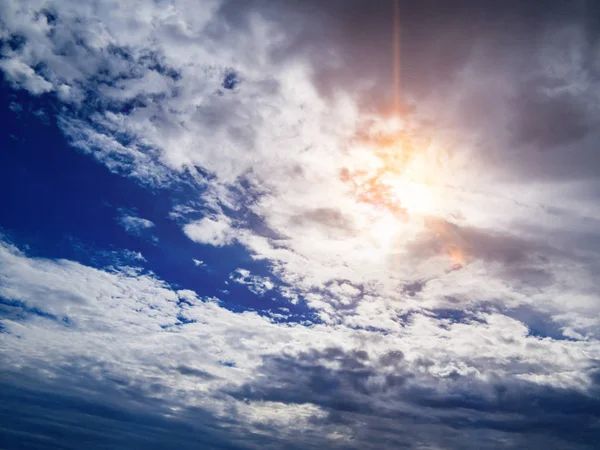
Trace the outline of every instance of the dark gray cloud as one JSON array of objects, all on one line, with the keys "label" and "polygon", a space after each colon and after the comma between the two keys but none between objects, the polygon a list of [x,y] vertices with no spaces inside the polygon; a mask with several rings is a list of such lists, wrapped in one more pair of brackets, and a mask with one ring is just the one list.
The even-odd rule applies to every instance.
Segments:
[{"label": "dark gray cloud", "polygon": [[513,118],[513,135],[516,145],[534,145],[542,151],[550,151],[556,147],[571,143],[575,144],[580,141],[593,131],[598,122],[599,117],[591,109],[588,100],[567,93],[558,95],[554,98],[539,91],[539,84],[531,84],[515,102],[515,110],[516,114]]},{"label": "dark gray cloud", "polygon": [[[600,397],[593,389],[588,395],[569,389],[552,388],[516,379],[491,380],[489,384],[453,372],[443,377],[435,376],[427,370],[432,365],[425,360],[408,365],[400,351],[395,351],[374,359],[365,354],[348,353],[338,348],[330,348],[323,351],[311,351],[295,357],[281,356],[266,358],[262,370],[262,381],[252,383],[231,394],[246,401],[266,400],[293,403],[312,402],[325,408],[330,413],[327,420],[348,425],[359,435],[380,434],[388,438],[381,443],[381,448],[397,445],[413,448],[425,429],[429,435],[428,445],[436,444],[448,448],[537,448],[542,441],[551,448],[593,448],[600,437]],[[453,434],[462,436],[460,440],[455,440]],[[386,427],[393,424],[394,430]]]},{"label": "dark gray cloud", "polygon": [[[595,131],[599,120],[597,92],[600,72],[597,56],[599,6],[591,1],[552,1],[540,3],[519,1],[495,2],[429,0],[422,2],[400,1],[402,90],[408,103],[405,111],[421,111],[420,100],[436,97],[441,108],[459,93],[461,99],[453,121],[483,136],[478,159],[494,163],[496,169],[523,180],[594,177],[599,173]],[[368,110],[380,112],[390,111],[393,98],[392,1],[370,2],[361,0],[289,1],[273,3],[267,0],[244,2],[229,0],[220,11],[221,22],[237,29],[247,27],[252,13],[256,12],[285,30],[285,38],[272,47],[273,61],[282,63],[300,58],[310,61],[315,84],[323,96],[330,97],[340,90],[351,94]],[[480,89],[460,77],[467,66],[474,70],[474,76],[491,79]],[[499,89],[493,82],[506,82],[512,90],[510,94]],[[500,121],[495,117],[499,110],[505,110]]]},{"label": "dark gray cloud", "polygon": [[[431,218],[428,222],[428,226],[419,239],[410,245],[410,250],[415,257],[456,252],[465,263],[475,260],[481,260],[501,263],[512,276],[517,277],[521,276],[525,280],[529,278],[532,283],[543,284],[551,282],[551,275],[543,270],[550,258],[565,258],[564,253],[547,242],[535,240],[488,229],[465,226],[461,226],[445,220]],[[415,292],[421,291],[417,284],[414,288],[406,288],[410,291]]]},{"label": "dark gray cloud", "polygon": [[[421,89],[443,89],[457,72],[469,61],[476,46],[484,45],[488,59],[500,65],[516,61],[526,62],[538,48],[540,34],[550,26],[574,22],[584,27],[591,42],[597,32],[590,18],[598,8],[593,2],[568,2],[557,0],[540,4],[518,1],[484,3],[472,0],[458,0],[447,2],[440,0],[430,0],[421,2],[399,1],[399,14],[401,33],[401,55],[403,80],[408,90]],[[389,104],[392,83],[393,37],[393,1],[369,2],[364,0],[286,1],[275,4],[267,0],[238,1],[230,0],[224,4],[220,12],[223,21],[233,27],[243,29],[248,26],[250,14],[257,11],[269,20],[283,25],[287,36],[274,50],[274,58],[283,60],[304,55],[313,63],[317,83],[324,93],[332,93],[340,87],[356,92],[366,79],[375,82],[364,94],[371,97],[377,93],[376,104],[381,102]]]},{"label": "dark gray cloud", "polygon": [[236,445],[234,436],[227,432],[227,424],[215,421],[214,417],[198,409],[186,411],[190,417],[171,415],[169,409],[171,405],[150,397],[138,387],[121,383],[106,377],[99,380],[73,368],[65,367],[61,376],[52,380],[44,380],[34,373],[4,371],[1,378],[0,399],[0,417],[4,427],[0,434],[0,444],[3,448],[54,449],[78,449],[83,447],[91,449],[114,448],[123,449],[141,447],[155,449],[178,448],[197,448],[197,442],[202,441],[202,448],[231,450],[249,448],[244,442],[251,443],[252,438],[247,436]]},{"label": "dark gray cloud", "polygon": [[194,377],[207,381],[216,379],[218,377],[205,370],[195,368],[184,365],[179,365],[181,366],[176,367],[176,370],[183,375],[187,376]]},{"label": "dark gray cloud", "polygon": [[[544,387],[530,382],[498,380],[486,385],[453,372],[429,386],[423,384],[423,375],[415,376],[416,369],[426,373],[432,364],[424,360],[408,365],[401,351],[391,351],[375,359],[363,350],[348,351],[333,347],[321,351],[311,350],[294,357],[288,356],[267,357],[256,381],[229,393],[243,402],[272,401],[293,404],[314,403],[324,408],[328,416],[312,418],[314,428],[321,429],[331,424],[346,427],[349,439],[338,445],[324,436],[308,435],[296,443],[277,440],[269,423],[262,425],[263,436],[246,431],[237,421],[235,410],[231,410],[229,417],[217,419],[202,409],[181,405],[177,412],[173,412],[174,403],[150,397],[145,389],[107,376],[99,379],[79,370],[76,366],[64,367],[60,376],[51,380],[39,378],[39,373],[28,371],[2,373],[0,416],[4,425],[0,440],[4,448],[100,448],[130,448],[142,445],[146,448],[199,448],[230,449],[267,448],[320,448],[325,445],[335,448],[414,448],[419,442],[450,449],[507,448],[592,449],[600,436],[600,383],[587,396],[573,390]],[[70,389],[65,391],[62,383],[69,383]]]},{"label": "dark gray cloud", "polygon": [[293,226],[305,226],[312,227],[316,226],[322,228],[324,231],[334,235],[339,235],[343,236],[352,234],[354,227],[351,218],[345,216],[339,209],[327,208],[317,208],[305,212],[304,214],[292,217],[291,220]]}]

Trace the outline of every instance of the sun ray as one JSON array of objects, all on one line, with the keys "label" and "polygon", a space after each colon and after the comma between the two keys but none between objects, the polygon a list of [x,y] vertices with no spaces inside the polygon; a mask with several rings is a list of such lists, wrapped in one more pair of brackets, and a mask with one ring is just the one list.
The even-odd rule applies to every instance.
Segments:
[{"label": "sun ray", "polygon": [[400,104],[401,100],[400,95],[400,79],[401,75],[400,68],[401,70],[400,61],[400,9],[399,0],[394,0],[393,17],[393,72],[394,94],[394,114],[400,116]]}]

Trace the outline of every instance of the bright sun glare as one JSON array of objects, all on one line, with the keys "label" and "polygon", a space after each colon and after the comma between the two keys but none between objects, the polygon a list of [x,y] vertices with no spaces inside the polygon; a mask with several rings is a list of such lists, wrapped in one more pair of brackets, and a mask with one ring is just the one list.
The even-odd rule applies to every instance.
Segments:
[{"label": "bright sun glare", "polygon": [[434,212],[436,208],[436,200],[434,192],[425,184],[413,181],[409,178],[405,179],[400,179],[391,185],[395,196],[397,197],[400,205],[406,210],[409,215],[421,215],[430,214]]},{"label": "bright sun glare", "polygon": [[442,147],[436,146],[432,142],[417,138],[412,130],[407,131],[396,123],[380,125],[369,129],[358,136],[349,167],[342,172],[342,179],[349,184],[358,202],[370,206],[368,233],[379,248],[389,248],[413,238],[415,233],[428,232],[441,241],[440,248],[449,256],[451,261],[458,264],[462,259],[462,245],[444,228],[446,223],[444,219],[452,211],[453,203],[449,190],[444,188],[450,180],[451,173],[447,156]]},{"label": "bright sun glare", "polygon": [[440,213],[443,205],[443,193],[441,187],[444,181],[443,171],[440,165],[439,151],[432,147],[430,143],[415,143],[416,139],[402,130],[385,130],[368,133],[359,137],[361,145],[359,149],[360,156],[355,163],[356,169],[346,171],[343,178],[351,183],[359,201],[393,212],[398,218],[406,220],[418,216],[436,215]]}]

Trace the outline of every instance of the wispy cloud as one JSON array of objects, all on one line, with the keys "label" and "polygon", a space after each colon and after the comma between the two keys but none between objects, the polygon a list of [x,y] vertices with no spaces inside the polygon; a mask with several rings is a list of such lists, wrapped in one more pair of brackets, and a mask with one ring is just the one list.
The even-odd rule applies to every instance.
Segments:
[{"label": "wispy cloud", "polygon": [[258,295],[262,296],[276,287],[274,283],[267,277],[263,277],[256,275],[252,275],[247,269],[236,269],[228,278],[235,283],[247,286],[250,291]]},{"label": "wispy cloud", "polygon": [[139,217],[132,215],[122,215],[117,219],[120,225],[124,228],[126,232],[133,235],[140,236],[144,232],[154,227],[155,225],[152,221]]}]

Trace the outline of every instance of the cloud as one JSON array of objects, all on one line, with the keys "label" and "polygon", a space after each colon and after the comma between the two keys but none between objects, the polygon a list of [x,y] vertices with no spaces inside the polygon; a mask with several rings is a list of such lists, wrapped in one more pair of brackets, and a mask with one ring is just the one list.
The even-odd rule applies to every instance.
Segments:
[{"label": "cloud", "polygon": [[247,286],[250,291],[257,295],[263,296],[264,295],[275,288],[275,284],[267,277],[263,277],[251,274],[249,270],[237,268],[234,272],[230,274],[229,279],[236,283]]},{"label": "cloud", "polygon": [[[221,247],[239,242],[256,258],[272,266],[274,276],[290,286],[292,297],[302,296],[328,320],[348,320],[365,325],[377,320],[376,310],[390,316],[417,308],[416,298],[393,302],[404,286],[435,279],[440,291],[456,291],[446,272],[468,255],[468,264],[483,261],[470,292],[486,292],[479,301],[488,302],[491,297],[527,302],[518,292],[526,284],[546,285],[561,278],[554,271],[578,257],[532,243],[531,233],[524,230],[536,216],[537,240],[553,241],[552,215],[541,207],[546,201],[561,203],[572,215],[578,188],[562,190],[561,198],[520,178],[507,182],[504,178],[522,170],[591,170],[588,160],[566,166],[559,157],[526,150],[529,142],[515,126],[533,120],[549,123],[537,106],[550,115],[552,103],[563,98],[589,123],[590,106],[579,102],[590,88],[582,84],[581,73],[565,70],[557,55],[583,39],[577,28],[557,39],[543,30],[556,19],[534,8],[530,24],[516,7],[507,9],[517,40],[511,40],[494,17],[476,6],[466,18],[461,15],[473,2],[464,2],[457,10],[402,7],[404,85],[416,112],[408,114],[406,133],[416,136],[414,145],[429,145],[440,184],[434,220],[406,222],[387,218],[386,213],[360,201],[343,175],[376,166],[384,160],[373,148],[404,135],[386,129],[385,101],[391,81],[381,68],[389,64],[389,5],[368,7],[358,1],[343,7],[337,2],[278,5],[279,15],[262,2],[250,2],[245,9],[228,2],[214,4],[199,16],[149,27],[152,17],[163,17],[163,8],[156,5],[137,18],[138,35],[132,36],[112,18],[95,25],[94,33],[83,30],[69,18],[74,14],[85,22],[93,20],[70,4],[56,9],[55,30],[76,29],[88,46],[66,54],[53,53],[51,60],[78,56],[107,71],[99,83],[93,71],[77,63],[69,79],[58,65],[47,76],[70,86],[95,86],[89,99],[100,106],[88,114],[85,101],[80,105],[85,121],[67,114],[60,117],[63,129],[75,145],[92,153],[115,171],[164,184],[185,172],[206,189],[202,199],[209,206],[203,219],[184,219],[183,231],[195,242]],[[472,143],[477,138],[503,149],[519,141],[519,149],[501,160]],[[362,293],[342,299],[322,286],[338,286],[347,281]],[[561,140],[543,131],[557,126],[531,126],[525,128],[539,143]],[[555,66],[554,84],[535,82],[533,76]],[[474,293],[455,295],[457,308],[472,304]],[[430,307],[447,308],[446,294],[427,299]],[[527,36],[537,36],[542,44],[517,50],[517,42],[530,41]],[[529,59],[527,76],[518,79],[517,62]],[[245,36],[243,49],[228,45],[236,34]],[[525,247],[540,258],[526,258],[516,268],[514,257],[525,256]],[[544,93],[545,86],[571,86],[570,91]],[[579,294],[592,298],[595,291],[572,287]],[[436,36],[443,31],[454,38],[441,42]],[[516,91],[501,80],[507,75],[515,83]],[[585,70],[586,64],[573,53],[574,63]],[[56,45],[51,35],[43,34],[52,49]],[[472,30],[478,41],[469,40],[465,30]],[[443,223],[443,240],[434,236]],[[382,51],[367,51],[378,41]],[[543,48],[543,58],[528,58]],[[281,20],[296,16],[294,26]],[[152,52],[142,42],[156,42]],[[492,95],[489,85],[497,86],[499,95]],[[503,290],[488,294],[490,285]],[[281,39],[264,39],[269,32]],[[556,157],[557,164],[543,165]],[[589,202],[576,208],[590,209]],[[561,29],[568,26],[556,18]],[[426,55],[440,56],[428,61]]]},{"label": "cloud", "polygon": [[[487,430],[485,438],[476,442],[461,442],[469,448],[493,448],[506,438],[506,434],[525,426],[533,431],[521,437],[522,441],[532,443],[541,438],[565,439],[561,445],[570,446],[588,442],[597,431],[590,427],[584,438],[570,432],[570,426],[563,426],[565,420],[580,424],[589,420],[584,412],[598,401],[580,398],[577,393],[562,389],[541,388],[534,383],[516,381],[507,385],[498,380],[484,387],[477,384],[464,385],[463,375],[454,370],[430,380],[439,387],[415,386],[415,369],[422,368],[428,375],[420,375],[419,383],[431,375],[426,361],[419,361],[412,368],[400,351],[392,351],[374,360],[364,351],[350,352],[334,347],[323,350],[303,353],[296,357],[277,357],[267,359],[261,369],[265,374],[256,385],[245,385],[238,394],[252,400],[276,399],[288,403],[311,401],[327,408],[330,412],[329,418],[340,423],[357,425],[359,421],[369,424],[376,420],[380,425],[377,431],[387,436],[389,445],[412,447],[418,441],[426,440],[429,445],[447,445],[452,449],[456,444],[456,432],[479,429],[483,425]],[[428,427],[422,427],[432,417],[424,418],[422,406],[429,407],[426,414],[435,416],[439,423],[448,426],[448,436],[428,439],[423,434]],[[561,404],[564,409],[560,416],[547,415],[546,404]],[[411,424],[405,435],[391,433],[393,423]],[[440,413],[447,408],[459,408],[460,412],[447,416]],[[551,423],[557,425],[551,431],[545,428]],[[544,431],[540,436],[536,431],[541,427]],[[571,414],[582,416],[574,420]]]},{"label": "cloud", "polygon": [[[554,241],[553,216],[543,205],[549,202],[565,208],[565,216],[584,211],[593,217],[598,213],[583,194],[594,191],[593,136],[586,137],[595,118],[591,94],[595,81],[593,62],[587,56],[592,45],[579,19],[586,11],[568,6],[564,21],[549,9],[511,4],[504,9],[512,33],[507,33],[498,16],[471,2],[460,2],[456,9],[401,6],[403,85],[411,104],[408,131],[441,147],[456,142],[448,153],[434,151],[435,158],[446,160],[435,170],[446,185],[440,223],[446,223],[451,244],[431,240],[438,226],[396,223],[367,205],[359,204],[340,174],[381,162],[368,147],[398,137],[385,131],[385,106],[391,84],[390,73],[390,36],[389,5],[368,6],[361,2],[290,2],[276,7],[257,0],[240,9],[232,2],[215,3],[193,18],[182,15],[185,8],[174,2],[169,21],[162,5],[124,10],[115,18],[108,3],[99,5],[100,23],[73,2],[30,9],[6,4],[2,32],[23,38],[3,54],[6,76],[35,95],[39,88],[18,80],[24,70],[51,83],[60,100],[74,106],[78,114],[60,113],[59,124],[75,146],[93,154],[113,170],[159,186],[187,171],[197,181],[206,172],[212,181],[204,197],[219,214],[185,224],[184,231],[196,242],[221,246],[238,241],[256,258],[270,262],[276,275],[294,286],[294,295],[308,295],[313,307],[328,308],[337,303],[336,296],[315,297],[314,288],[349,281],[355,286],[379,286],[378,298],[394,297],[398,287],[434,278],[445,279],[449,265],[439,257],[467,242],[473,259],[486,261],[495,278],[482,284],[504,285],[503,296],[514,298],[509,285],[516,273],[508,253],[518,254],[531,238],[532,217],[539,240]],[[550,264],[542,258],[557,258],[541,250],[540,258],[517,270],[542,284],[558,279],[554,271],[565,262]],[[591,180],[556,190],[547,181],[562,182],[584,174]],[[473,243],[464,236],[476,229],[479,237],[496,236],[495,243]],[[573,138],[582,145],[576,156],[560,147]],[[568,108],[573,125],[554,119]],[[136,33],[123,23],[135,11]],[[544,186],[526,181],[532,176],[544,178]],[[243,36],[244,47],[230,45],[238,36]],[[35,52],[42,42],[48,52]],[[490,145],[472,145],[475,138]],[[382,240],[392,226],[398,230]],[[453,38],[438,40],[440,32]],[[548,33],[549,25],[561,32]],[[591,231],[588,242],[598,237]],[[497,263],[507,266],[497,272]]]},{"label": "cloud", "polygon": [[155,225],[151,220],[146,219],[131,215],[123,215],[118,218],[118,223],[124,228],[127,233],[137,236],[139,236],[145,231],[154,227]]},{"label": "cloud", "polygon": [[[597,341],[573,341],[534,337],[522,323],[501,314],[474,312],[472,319],[455,321],[416,312],[394,333],[371,332],[344,326],[277,324],[252,312],[231,313],[213,299],[202,299],[190,291],[177,291],[161,280],[131,269],[104,271],[63,260],[54,261],[29,257],[5,242],[0,250],[0,295],[4,300],[2,326],[3,352],[11,375],[5,379],[21,408],[43,401],[49,411],[58,411],[44,435],[55,445],[63,442],[56,430],[76,411],[86,411],[90,402],[105,411],[88,419],[85,428],[91,431],[105,425],[116,431],[127,423],[133,433],[149,433],[143,422],[167,431],[191,426],[195,433],[207,433],[225,446],[244,441],[246,446],[277,442],[287,446],[361,445],[371,436],[384,433],[388,442],[406,445],[419,441],[451,448],[465,448],[461,433],[467,429],[480,434],[479,448],[493,448],[512,435],[514,448],[529,446],[548,435],[574,446],[584,437],[594,440],[597,432],[592,423],[598,400],[593,361],[600,356]],[[98,445],[127,446],[124,436],[114,433],[101,438]],[[46,414],[43,408],[14,430],[29,429]],[[79,380],[68,395],[63,393],[62,385],[74,376]],[[248,435],[262,429],[259,440],[246,441]],[[350,286],[338,285],[337,291],[355,294]],[[180,435],[184,448],[197,441]],[[569,413],[571,427],[557,427]],[[257,281],[247,273],[238,271],[244,281]],[[405,431],[398,433],[398,423],[404,424]],[[216,429],[203,428],[214,422]],[[451,431],[449,439],[440,437]]]},{"label": "cloud", "polygon": [[35,95],[43,94],[52,90],[52,84],[39,75],[28,65],[16,59],[5,59],[0,61],[0,68],[13,82],[16,86],[24,88],[32,94]]},{"label": "cloud", "polygon": [[217,246],[223,246],[232,244],[236,238],[236,232],[231,226],[227,218],[223,217],[215,218],[206,217],[198,221],[186,224],[183,230],[186,235],[192,240],[199,243]]},{"label": "cloud", "polygon": [[[0,67],[10,84],[35,96],[45,94],[55,102],[59,127],[74,147],[93,156],[115,173],[132,177],[146,187],[165,189],[193,188],[195,197],[174,206],[171,215],[192,243],[243,248],[251,261],[270,272],[267,277],[239,268],[230,277],[261,297],[273,290],[314,314],[315,322],[279,324],[260,314],[230,312],[224,303],[179,290],[141,270],[119,267],[105,272],[71,262],[36,259],[3,245],[2,290],[8,312],[3,327],[10,367],[28,367],[37,381],[46,369],[56,376],[68,368],[87,377],[82,389],[101,390],[113,380],[131,395],[161,403],[155,425],[162,430],[167,413],[189,425],[196,413],[219,429],[217,442],[262,446],[261,435],[275,446],[405,446],[417,448],[576,448],[596,439],[597,377],[600,296],[596,274],[600,270],[597,143],[598,100],[597,29],[588,23],[598,8],[590,3],[547,2],[542,6],[509,1],[500,6],[471,1],[400,2],[402,111],[399,118],[392,115],[392,2],[331,1],[206,1],[202,8],[175,0],[161,3],[99,1],[93,11],[79,2],[7,2],[0,7],[2,46]],[[117,220],[129,234],[140,235],[155,226],[149,220],[126,213]],[[52,364],[42,370],[39,354]]]},{"label": "cloud", "polygon": [[[29,431],[50,411],[56,411],[44,434],[54,446],[64,441],[57,429],[73,419],[90,431],[106,425],[116,431],[128,425],[134,434],[150,432],[141,422],[165,431],[188,427],[226,445],[234,445],[261,429],[260,436],[244,444],[252,448],[270,442],[307,447],[322,445],[361,445],[374,433],[384,432],[390,442],[409,444],[418,441],[464,449],[459,430],[477,430],[491,449],[516,430],[523,430],[512,446],[527,445],[548,434],[575,445],[582,435],[594,439],[598,432],[593,425],[598,400],[593,358],[600,356],[598,342],[562,341],[531,336],[522,322],[497,314],[477,313],[472,321],[455,321],[416,313],[399,333],[373,333],[345,327],[275,323],[254,313],[228,311],[215,300],[198,298],[192,291],[176,291],[161,280],[127,268],[109,272],[62,260],[55,261],[29,257],[5,242],[0,250],[0,295],[4,300],[2,326],[3,353],[9,369],[5,380],[13,401],[28,409],[42,401],[44,406],[14,430]],[[99,445],[126,446],[123,435],[111,433],[100,438]],[[87,411],[94,404],[103,413],[72,418],[74,411]],[[63,392],[63,382],[76,379],[68,394]],[[185,432],[180,438],[185,449],[193,443]],[[454,430],[450,441],[439,440],[446,430]],[[569,415],[570,428],[558,426]],[[404,424],[405,431],[398,433],[398,423]],[[33,433],[26,439],[39,440]]]}]

